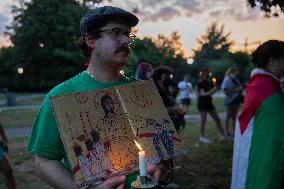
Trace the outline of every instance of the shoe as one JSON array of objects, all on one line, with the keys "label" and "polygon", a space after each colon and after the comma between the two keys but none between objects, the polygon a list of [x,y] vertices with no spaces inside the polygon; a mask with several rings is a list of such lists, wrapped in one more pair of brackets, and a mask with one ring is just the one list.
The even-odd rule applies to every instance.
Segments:
[{"label": "shoe", "polygon": [[212,142],[206,137],[200,136],[199,141],[204,144],[209,144]]}]

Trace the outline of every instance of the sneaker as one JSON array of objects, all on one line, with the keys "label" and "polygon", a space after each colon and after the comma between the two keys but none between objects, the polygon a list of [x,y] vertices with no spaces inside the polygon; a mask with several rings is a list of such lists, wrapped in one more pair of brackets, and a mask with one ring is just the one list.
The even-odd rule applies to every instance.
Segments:
[{"label": "sneaker", "polygon": [[204,137],[200,136],[199,141],[204,144],[209,144],[212,142],[206,137]]}]

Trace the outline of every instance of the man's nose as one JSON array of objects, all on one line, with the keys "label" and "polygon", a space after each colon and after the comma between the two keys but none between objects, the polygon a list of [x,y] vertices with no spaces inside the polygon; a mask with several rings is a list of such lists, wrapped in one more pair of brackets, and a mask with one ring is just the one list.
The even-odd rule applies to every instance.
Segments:
[{"label": "man's nose", "polygon": [[126,35],[124,34],[122,34],[121,39],[122,40],[120,40],[122,44],[130,44],[132,41],[132,39]]}]

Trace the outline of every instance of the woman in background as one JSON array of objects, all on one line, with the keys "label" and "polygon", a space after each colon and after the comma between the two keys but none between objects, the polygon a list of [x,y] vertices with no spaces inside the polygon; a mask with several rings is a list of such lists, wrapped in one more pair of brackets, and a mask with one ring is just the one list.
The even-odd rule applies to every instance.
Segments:
[{"label": "woman in background", "polygon": [[240,82],[237,78],[237,70],[234,68],[228,68],[225,75],[224,79],[222,83],[222,90],[225,95],[224,102],[224,104],[226,108],[226,113],[225,130],[225,134],[229,136],[232,136],[229,131],[230,119],[232,122],[233,130],[234,132],[235,127],[235,123],[238,111],[243,99],[242,90],[243,90],[242,86]]},{"label": "woman in background", "polygon": [[141,62],[137,67],[135,77],[135,79],[140,80],[147,80],[151,79],[152,74],[153,70],[153,68],[151,64],[146,61],[141,61]]},{"label": "woman in background", "polygon": [[210,73],[209,69],[205,68],[203,69],[202,69],[200,73],[200,77],[199,81],[197,85],[197,93],[198,97],[197,101],[197,105],[200,115],[201,120],[200,123],[200,142],[207,144],[212,142],[205,136],[205,126],[207,115],[208,112],[212,118],[215,122],[217,130],[220,132],[220,140],[224,140],[226,139],[224,133],[219,117],[212,102],[212,96],[217,90],[216,83],[211,80]]}]

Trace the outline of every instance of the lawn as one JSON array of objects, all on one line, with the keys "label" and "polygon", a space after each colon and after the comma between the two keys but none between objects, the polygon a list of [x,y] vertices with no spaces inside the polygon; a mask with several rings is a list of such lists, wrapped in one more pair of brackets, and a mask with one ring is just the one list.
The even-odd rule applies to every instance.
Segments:
[{"label": "lawn", "polygon": [[[231,171],[232,143],[218,141],[218,136],[216,131],[212,122],[208,122],[206,129],[206,132],[209,138],[214,141],[213,143],[208,145],[200,144],[198,140],[199,135],[197,123],[188,123],[182,132],[181,135],[185,148],[188,152],[186,155],[176,158],[174,164],[175,169],[174,180],[176,184],[180,185],[182,189],[224,189],[229,188]],[[48,189],[51,188],[37,177],[34,172],[34,162],[31,154],[25,151],[25,146],[27,142],[27,138],[21,138],[10,141],[10,155],[17,182],[18,188],[25,189],[33,189],[35,188]],[[0,179],[0,183],[4,183],[1,177]],[[0,184],[0,189],[4,188],[3,185]]]},{"label": "lawn", "polygon": [[17,101],[17,105],[21,106],[26,105],[40,105],[42,102],[44,98],[44,96],[40,96],[42,97],[37,97],[30,99],[21,100]]},{"label": "lawn", "polygon": [[186,189],[225,189],[229,188],[230,182],[231,173],[232,153],[233,146],[232,142],[221,142],[217,139],[219,138],[216,130],[214,126],[213,122],[208,122],[206,126],[206,133],[211,141],[214,141],[210,144],[206,145],[198,143],[199,133],[198,123],[189,123],[186,128],[182,131],[181,136],[186,149],[188,150],[188,154],[184,156],[178,157],[175,160],[175,182],[181,186]]},{"label": "lawn", "polygon": [[12,128],[27,127],[31,127],[36,115],[37,111],[37,109],[22,109],[18,110],[7,110],[0,112],[0,119],[2,123],[5,128]]},{"label": "lawn", "polygon": [[[10,158],[14,171],[14,175],[16,179],[17,187],[17,188],[22,189],[34,189],[38,188],[43,189],[50,189],[52,188],[42,181],[35,175],[34,170],[34,164],[33,157],[30,153],[25,150],[27,141],[27,138],[19,138],[9,142]],[[0,189],[4,189],[5,188],[3,183],[4,183],[2,175],[0,177]]]}]

